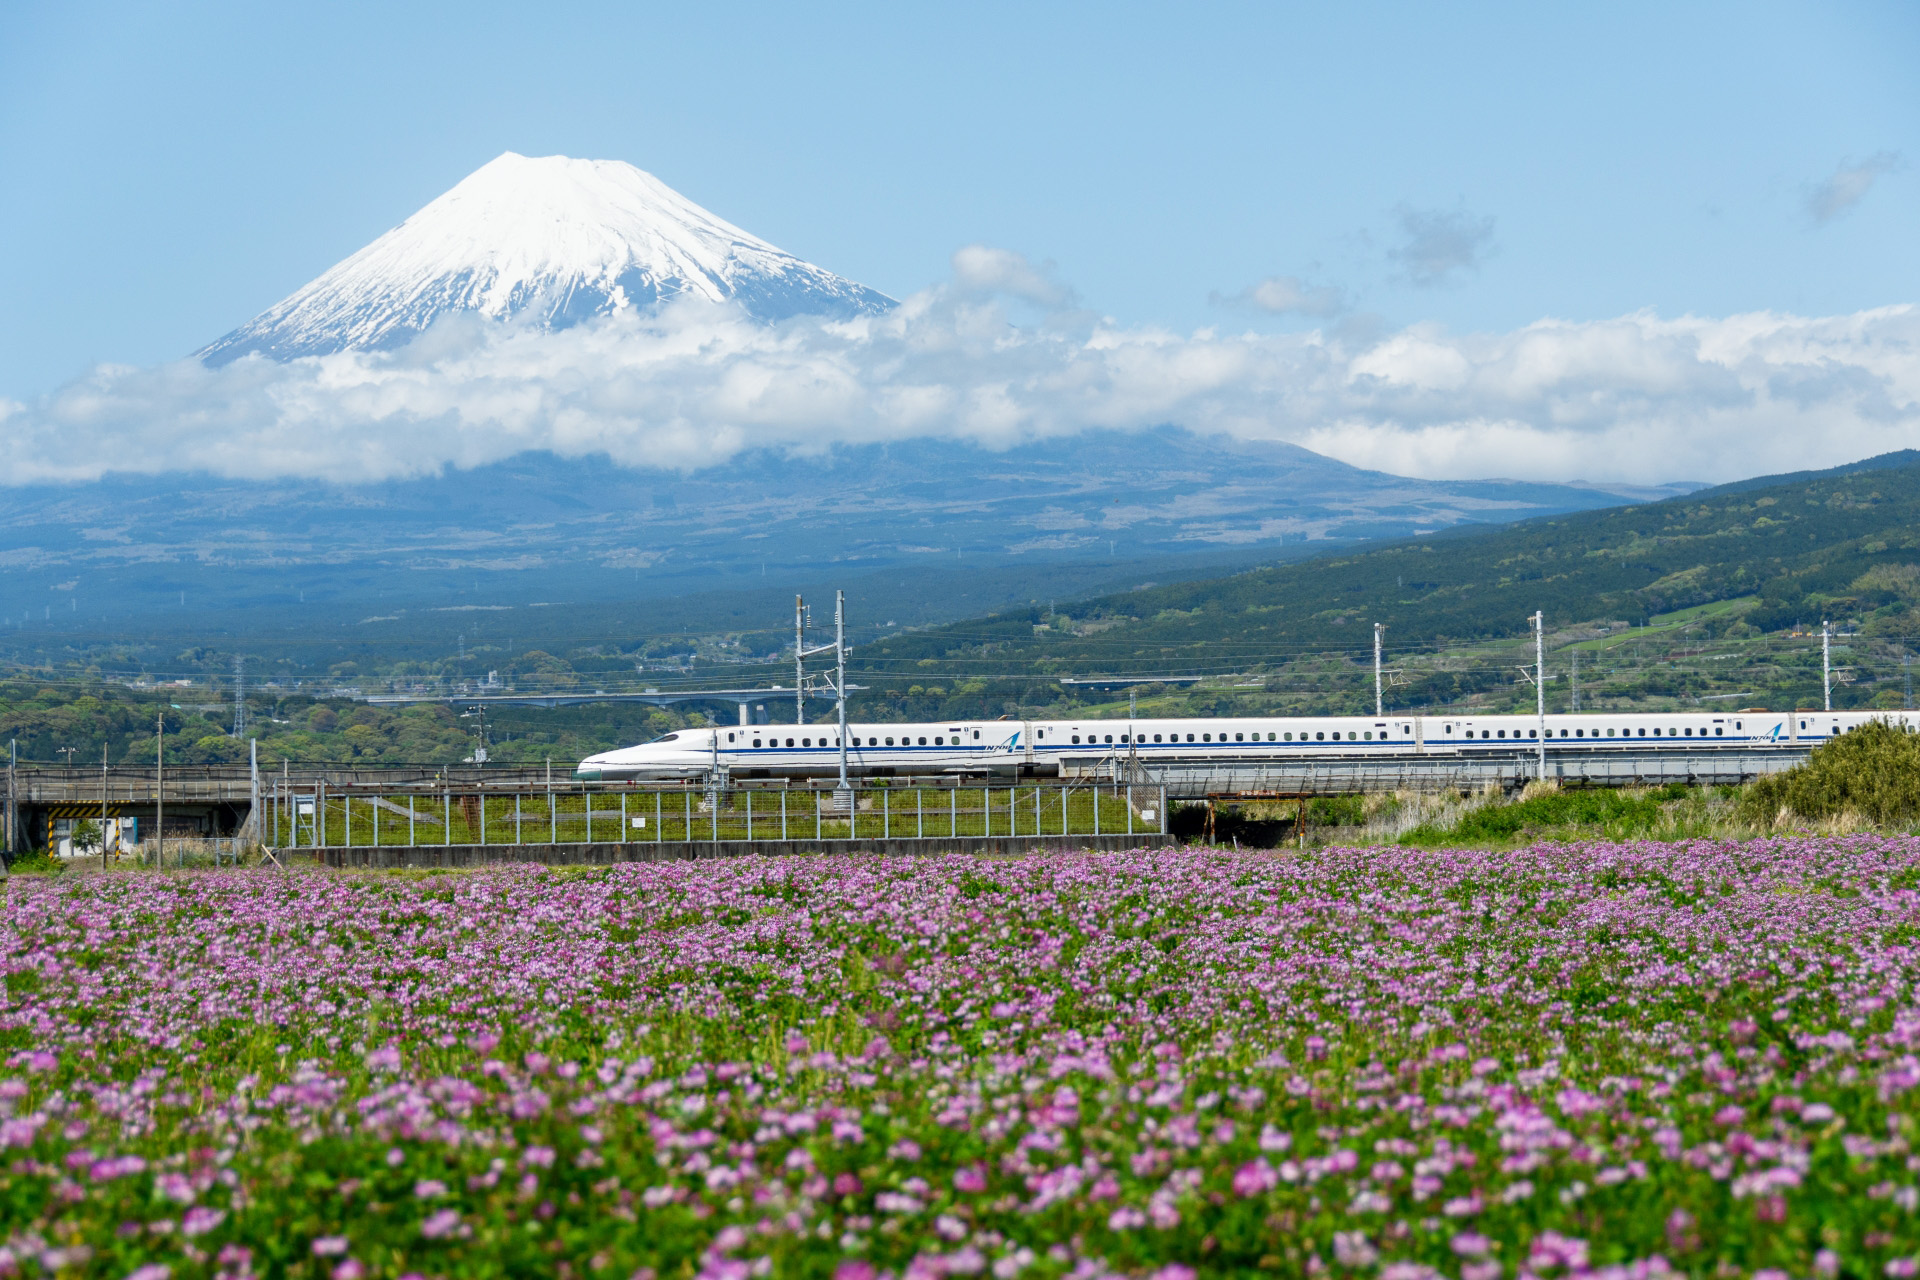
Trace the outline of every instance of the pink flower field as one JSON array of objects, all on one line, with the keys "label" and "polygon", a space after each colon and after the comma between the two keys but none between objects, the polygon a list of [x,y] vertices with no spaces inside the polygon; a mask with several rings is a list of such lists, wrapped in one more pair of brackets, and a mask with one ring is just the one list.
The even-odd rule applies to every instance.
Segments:
[{"label": "pink flower field", "polygon": [[0,1042],[0,1274],[131,1276],[820,1276],[824,1277],[1305,1275],[1335,1277],[1908,1277],[1920,1272],[1920,1007],[1920,841],[1847,837],[1729,844],[1548,846],[1500,853],[1366,849],[1283,855],[1185,851],[1020,858],[776,859],[449,874],[236,872],[18,878],[8,887]]}]

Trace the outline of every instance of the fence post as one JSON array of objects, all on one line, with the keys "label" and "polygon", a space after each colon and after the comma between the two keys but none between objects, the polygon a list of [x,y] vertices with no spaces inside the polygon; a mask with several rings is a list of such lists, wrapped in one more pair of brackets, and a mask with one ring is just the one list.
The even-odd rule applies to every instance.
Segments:
[{"label": "fence post", "polygon": [[628,793],[625,789],[620,792],[621,838],[619,843],[624,844],[630,840],[630,821],[628,813]]},{"label": "fence post", "polygon": [[352,847],[351,818],[351,790],[343,790],[343,823],[344,827],[343,844],[347,847]]},{"label": "fence post", "polygon": [[656,790],[654,793],[655,797],[654,834],[656,843],[663,842],[662,819],[662,793]]},{"label": "fence post", "polygon": [[[818,800],[818,793],[810,788],[809,795],[812,800],[816,821],[816,828],[815,837],[817,842],[822,839],[822,822]],[[850,792],[850,811],[849,815],[850,833],[854,830],[854,816],[857,812],[857,791]]]},{"label": "fence post", "polygon": [[1099,784],[1096,779],[1092,784],[1093,816],[1093,823],[1094,829],[1093,833],[1096,837],[1102,834],[1099,801]]},{"label": "fence post", "polygon": [[410,848],[417,846],[417,796],[409,791],[408,796],[408,813],[409,817],[408,842]]},{"label": "fence post", "polygon": [[684,812],[683,839],[690,844],[693,840],[691,825],[693,816],[693,809],[690,790],[683,792]]},{"label": "fence post", "polygon": [[324,780],[317,785],[318,802],[315,807],[315,817],[318,828],[318,848],[325,850],[328,846],[328,838],[326,814],[326,790]]},{"label": "fence post", "polygon": [[376,848],[380,847],[380,821],[382,811],[379,802],[380,797],[375,796],[370,803],[372,827],[372,846]]},{"label": "fence post", "polygon": [[550,825],[550,844],[557,844],[557,798],[552,786],[550,770],[550,765],[547,781],[547,796],[549,803]]},{"label": "fence post", "polygon": [[1126,788],[1127,818],[1127,833],[1130,837],[1134,832],[1134,825],[1133,788],[1130,782]]},{"label": "fence post", "polygon": [[784,843],[789,839],[788,828],[788,803],[789,789],[783,786],[781,793],[781,839]]},{"label": "fence post", "polygon": [[924,839],[925,835],[924,828],[924,788],[916,788],[916,839]]},{"label": "fence post", "polygon": [[721,805],[721,790],[717,785],[710,793],[710,837],[713,844],[717,845],[719,837],[718,828],[718,816]]},{"label": "fence post", "polygon": [[587,785],[583,782],[582,787],[586,829],[585,842],[590,845],[593,841],[593,823],[592,794]]},{"label": "fence post", "polygon": [[523,794],[516,790],[514,798],[514,820],[515,846],[524,844],[523,829],[523,812],[522,808]]},{"label": "fence post", "polygon": [[483,782],[479,797],[479,823],[480,827],[479,842],[484,848],[488,843],[488,831],[487,798]]},{"label": "fence post", "polygon": [[891,787],[882,792],[883,808],[883,839],[890,839],[890,805]]},{"label": "fence post", "polygon": [[443,784],[443,847],[450,846],[451,842],[451,817],[450,784]]},{"label": "fence post", "polygon": [[745,796],[746,830],[746,840],[751,841],[753,837],[752,791],[748,789],[743,792]]}]

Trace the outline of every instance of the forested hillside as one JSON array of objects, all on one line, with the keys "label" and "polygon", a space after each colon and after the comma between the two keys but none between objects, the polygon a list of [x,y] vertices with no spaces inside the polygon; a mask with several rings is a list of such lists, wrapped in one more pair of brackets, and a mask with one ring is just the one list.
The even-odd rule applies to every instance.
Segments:
[{"label": "forested hillside", "polygon": [[1556,626],[1582,620],[1621,619],[1632,622],[1696,605],[1754,595],[1761,603],[1742,622],[1765,632],[1822,619],[1860,620],[1868,635],[1920,636],[1920,455],[1908,451],[1846,469],[1759,487],[1744,484],[1655,503],[1536,520],[1513,526],[1417,538],[1367,550],[1094,599],[1050,618],[1043,607],[893,638],[872,645],[867,660],[879,671],[930,658],[944,663],[962,655],[985,673],[1012,673],[1037,667],[1086,675],[1204,672],[1233,668],[1238,658],[1371,644],[1370,623],[1385,623],[1397,646],[1456,643],[1521,633],[1537,608]]}]

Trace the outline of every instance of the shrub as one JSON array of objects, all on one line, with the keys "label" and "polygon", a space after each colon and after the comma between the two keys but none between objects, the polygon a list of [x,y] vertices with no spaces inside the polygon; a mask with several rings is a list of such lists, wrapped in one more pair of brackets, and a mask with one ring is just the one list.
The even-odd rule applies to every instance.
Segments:
[{"label": "shrub", "polygon": [[1920,819],[1920,737],[1884,721],[1872,721],[1815,749],[1806,761],[1785,772],[1760,779],[1749,787],[1740,804],[1743,819],[1769,826],[1783,809],[1809,821],[1827,818],[1851,811],[1878,825]]}]

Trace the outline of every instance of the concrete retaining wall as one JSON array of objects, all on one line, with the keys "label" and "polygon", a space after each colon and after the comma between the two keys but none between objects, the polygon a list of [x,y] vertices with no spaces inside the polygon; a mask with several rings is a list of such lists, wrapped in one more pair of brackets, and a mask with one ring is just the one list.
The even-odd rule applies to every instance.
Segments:
[{"label": "concrete retaining wall", "polygon": [[789,856],[840,853],[914,855],[961,853],[1016,855],[1037,851],[1114,851],[1163,847],[1176,841],[1164,836],[1148,835],[973,837],[912,839],[707,841],[651,843],[580,843],[503,845],[363,846],[306,850],[328,866],[344,868],[454,868],[518,862],[548,865],[602,865],[618,863],[675,861],[747,856]]}]

